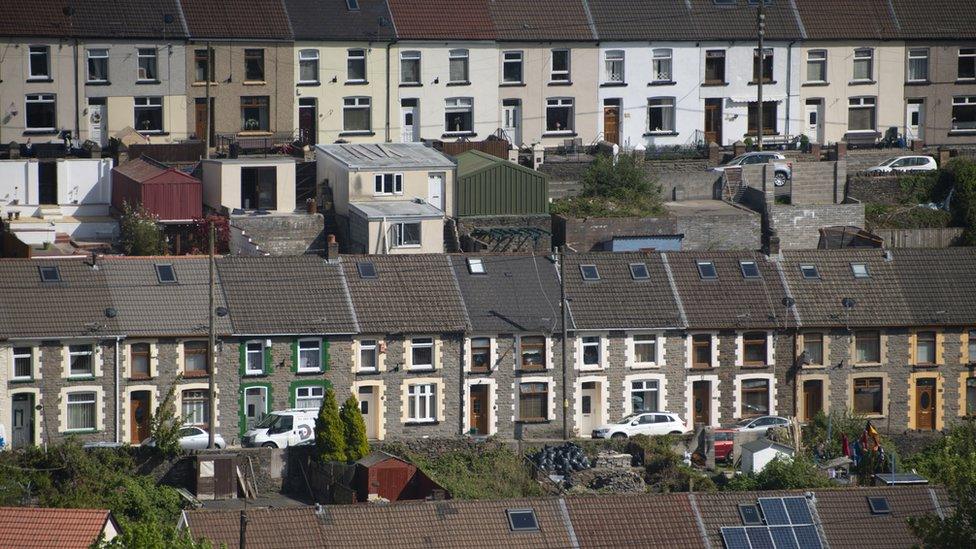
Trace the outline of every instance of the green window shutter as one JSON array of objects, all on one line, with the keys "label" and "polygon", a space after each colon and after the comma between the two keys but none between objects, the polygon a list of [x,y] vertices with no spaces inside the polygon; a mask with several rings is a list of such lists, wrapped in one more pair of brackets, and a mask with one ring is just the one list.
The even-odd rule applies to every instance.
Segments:
[{"label": "green window shutter", "polygon": [[242,340],[239,344],[239,373],[240,377],[244,377],[246,372],[246,342]]},{"label": "green window shutter", "polygon": [[330,364],[329,343],[327,340],[323,339],[321,343],[321,368],[323,372],[330,370],[331,365]]},{"label": "green window shutter", "polygon": [[297,373],[298,369],[299,357],[298,348],[299,346],[297,338],[291,343],[292,350],[292,354],[291,369],[292,373]]},{"label": "green window shutter", "polygon": [[272,354],[273,346],[271,347],[263,347],[264,367],[264,372],[267,376],[273,373],[273,365]]}]

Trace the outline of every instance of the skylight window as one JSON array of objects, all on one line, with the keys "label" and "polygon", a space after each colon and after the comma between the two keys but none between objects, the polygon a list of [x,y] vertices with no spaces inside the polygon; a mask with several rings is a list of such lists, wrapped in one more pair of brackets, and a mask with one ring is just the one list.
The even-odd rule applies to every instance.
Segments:
[{"label": "skylight window", "polygon": [[749,526],[752,525],[762,525],[763,523],[759,511],[758,506],[753,504],[740,504],[738,508],[743,525]]},{"label": "skylight window", "polygon": [[42,282],[60,282],[61,278],[59,268],[58,266],[40,266],[39,269],[40,277]]},{"label": "skylight window", "polygon": [[819,272],[816,266],[812,265],[801,265],[800,267],[801,273],[804,279],[819,279],[820,277]]},{"label": "skylight window", "polygon": [[855,278],[866,278],[870,277],[867,265],[862,263],[851,263],[851,267],[852,273]]},{"label": "skylight window", "polygon": [[891,514],[891,509],[888,500],[884,497],[868,497],[867,500],[872,514]]},{"label": "skylight window", "polygon": [[372,262],[357,262],[357,268],[358,272],[361,278],[366,279],[372,279],[377,278],[377,272],[375,266]]},{"label": "skylight window", "polygon": [[523,531],[539,531],[539,526],[533,509],[508,509],[507,514],[511,530],[516,532]]},{"label": "skylight window", "polygon": [[468,258],[467,263],[470,274],[486,274],[486,269],[482,258]]},{"label": "skylight window", "polygon": [[596,281],[600,279],[599,273],[597,267],[594,265],[580,265],[580,269],[582,277],[584,281]]},{"label": "skylight window", "polygon": [[649,279],[649,273],[647,267],[645,263],[633,263],[629,265],[629,266],[632,277],[635,280],[642,280]]},{"label": "skylight window", "polygon": [[697,264],[698,271],[701,279],[717,279],[717,272],[713,262],[709,261],[698,261]]},{"label": "skylight window", "polygon": [[760,278],[760,274],[757,263],[754,261],[740,261],[740,266],[742,274],[744,278],[751,279]]},{"label": "skylight window", "polygon": [[351,11],[358,11],[359,7],[358,0],[346,0],[347,8]]},{"label": "skylight window", "polygon": [[155,268],[158,280],[162,284],[175,284],[177,280],[174,267],[172,264],[156,264]]}]

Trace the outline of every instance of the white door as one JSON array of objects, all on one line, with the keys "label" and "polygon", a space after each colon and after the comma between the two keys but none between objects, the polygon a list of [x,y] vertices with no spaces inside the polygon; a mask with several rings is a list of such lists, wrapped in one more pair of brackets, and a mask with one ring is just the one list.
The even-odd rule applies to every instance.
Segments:
[{"label": "white door", "polygon": [[924,103],[920,100],[909,100],[906,107],[906,124],[905,133],[906,139],[909,143],[913,140],[924,141],[923,133],[924,123]]},{"label": "white door", "polygon": [[520,106],[518,102],[503,104],[502,129],[506,134],[507,138],[511,140],[512,144],[518,146],[521,144],[521,119]]},{"label": "white door", "polygon": [[445,175],[442,173],[428,173],[428,195],[427,202],[431,205],[439,209],[444,210],[443,197]]},{"label": "white door", "polygon": [[88,108],[89,132],[89,139],[103,147],[107,145],[107,110],[105,105],[101,104],[90,104]]},{"label": "white door", "polygon": [[267,387],[249,387],[245,389],[245,409],[246,429],[250,429],[266,415],[267,411]]},{"label": "white door", "polygon": [[814,101],[808,101],[806,105],[806,115],[805,113],[806,127],[805,132],[811,143],[823,144],[823,132],[822,107],[823,103],[819,100]]},{"label": "white door", "polygon": [[378,416],[378,412],[376,404],[376,395],[374,386],[363,386],[358,389],[358,397],[361,413],[363,417],[366,428],[366,435],[368,439],[373,440],[378,439],[378,427],[377,422]]},{"label": "white door", "polygon": [[580,435],[584,437],[588,436],[594,429],[603,423],[601,411],[601,397],[600,384],[596,382],[583,382],[581,390],[580,413],[581,411]]},{"label": "white door", "polygon": [[401,106],[401,111],[402,131],[401,138],[402,142],[416,142],[420,140],[419,135],[419,125],[417,100],[403,100]]}]

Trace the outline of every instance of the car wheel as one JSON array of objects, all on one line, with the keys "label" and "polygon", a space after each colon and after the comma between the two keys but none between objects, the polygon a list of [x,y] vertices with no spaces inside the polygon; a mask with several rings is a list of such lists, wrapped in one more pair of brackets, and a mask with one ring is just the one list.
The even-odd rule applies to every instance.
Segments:
[{"label": "car wheel", "polygon": [[785,172],[776,172],[774,175],[774,185],[777,187],[781,187],[785,185],[788,178]]},{"label": "car wheel", "polygon": [[614,433],[611,437],[612,440],[617,441],[623,441],[627,439],[627,435],[623,433]]},{"label": "car wheel", "polygon": [[262,443],[262,447],[269,448],[277,448],[278,446],[273,442],[267,442],[263,444]]}]

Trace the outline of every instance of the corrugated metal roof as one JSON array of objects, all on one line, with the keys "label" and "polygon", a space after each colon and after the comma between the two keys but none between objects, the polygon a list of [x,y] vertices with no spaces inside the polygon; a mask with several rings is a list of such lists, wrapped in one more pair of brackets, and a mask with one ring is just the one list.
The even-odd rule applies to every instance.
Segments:
[{"label": "corrugated metal roof", "polygon": [[385,143],[383,144],[342,144],[316,145],[317,149],[338,161],[351,170],[392,169],[455,168],[455,163],[449,157],[421,143]]}]

